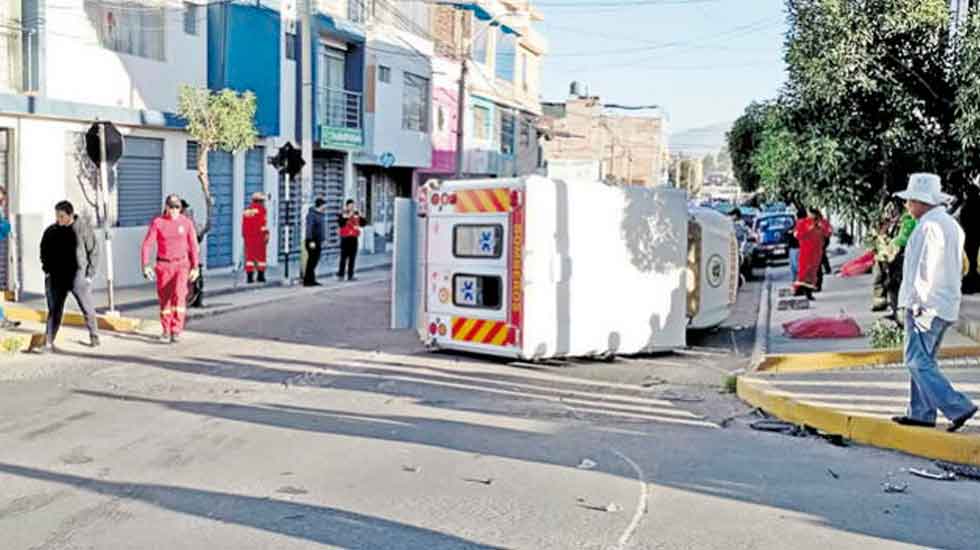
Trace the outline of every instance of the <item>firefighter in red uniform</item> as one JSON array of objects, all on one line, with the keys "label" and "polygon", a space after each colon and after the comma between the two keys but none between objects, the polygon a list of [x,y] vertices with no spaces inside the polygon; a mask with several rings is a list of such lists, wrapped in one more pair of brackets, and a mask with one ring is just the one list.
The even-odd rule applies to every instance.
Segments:
[{"label": "firefighter in red uniform", "polygon": [[[152,221],[147,234],[142,243],[141,260],[145,277],[152,280],[155,276],[160,308],[160,318],[163,329],[161,341],[176,343],[183,328],[186,315],[186,301],[189,281],[197,280],[198,274],[199,251],[195,227],[190,219],[181,214],[181,199],[176,195],[171,195],[166,198],[164,213]],[[150,265],[150,254],[155,243],[157,251],[157,258],[155,268]]]},{"label": "firefighter in red uniform", "polygon": [[242,226],[245,248],[245,269],[247,277],[247,284],[255,281],[257,271],[257,282],[262,283],[266,282],[265,274],[266,268],[266,250],[269,239],[269,233],[267,225],[267,212],[264,204],[265,198],[261,191],[253,194],[251,198],[252,202],[243,212]]}]

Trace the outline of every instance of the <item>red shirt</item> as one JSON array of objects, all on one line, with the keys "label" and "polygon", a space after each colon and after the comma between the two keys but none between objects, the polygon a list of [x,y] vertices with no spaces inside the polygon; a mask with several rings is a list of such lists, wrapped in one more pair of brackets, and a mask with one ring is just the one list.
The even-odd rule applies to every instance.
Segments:
[{"label": "red shirt", "polygon": [[149,265],[150,253],[155,241],[157,250],[157,258],[167,261],[175,261],[188,260],[191,266],[197,266],[199,262],[199,253],[196,232],[192,220],[182,215],[171,217],[163,215],[155,218],[151,223],[142,244],[141,259],[143,266]]},{"label": "red shirt", "polygon": [[243,237],[247,238],[263,238],[268,234],[267,221],[267,212],[264,205],[260,202],[252,202],[250,206],[243,211],[242,230]]}]

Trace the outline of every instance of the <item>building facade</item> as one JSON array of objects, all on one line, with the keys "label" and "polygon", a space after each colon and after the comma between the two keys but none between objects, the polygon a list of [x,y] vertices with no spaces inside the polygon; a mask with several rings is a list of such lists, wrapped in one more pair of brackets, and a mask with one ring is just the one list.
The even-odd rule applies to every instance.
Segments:
[{"label": "building facade", "polygon": [[667,143],[666,121],[659,110],[630,109],[628,114],[614,106],[604,106],[598,97],[579,94],[576,86],[576,92],[564,103],[545,103],[542,124],[546,134],[543,144],[545,166],[550,161],[599,161],[601,179],[613,183],[651,186],[666,183],[669,158]]}]

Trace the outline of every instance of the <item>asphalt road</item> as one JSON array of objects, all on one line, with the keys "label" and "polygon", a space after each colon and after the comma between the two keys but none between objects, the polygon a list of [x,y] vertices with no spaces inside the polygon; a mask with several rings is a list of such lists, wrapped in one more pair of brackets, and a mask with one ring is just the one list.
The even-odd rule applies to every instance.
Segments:
[{"label": "asphalt road", "polygon": [[[753,415],[729,395],[718,393],[724,374],[745,364],[750,348],[755,286],[744,289],[738,313],[727,327],[692,337],[692,350],[676,355],[526,368],[474,357],[424,353],[412,334],[386,331],[387,285],[376,276],[359,283],[299,294],[294,298],[195,322],[181,347],[158,345],[148,337],[109,337],[98,352],[68,345],[63,356],[0,358],[0,549],[251,549],[265,548],[606,550],[610,549],[977,548],[980,483],[937,482],[911,477],[900,469],[927,463],[904,455],[860,447],[836,447],[818,438],[798,438],[749,430]],[[882,491],[890,472],[893,483],[908,484],[905,494]]]}]

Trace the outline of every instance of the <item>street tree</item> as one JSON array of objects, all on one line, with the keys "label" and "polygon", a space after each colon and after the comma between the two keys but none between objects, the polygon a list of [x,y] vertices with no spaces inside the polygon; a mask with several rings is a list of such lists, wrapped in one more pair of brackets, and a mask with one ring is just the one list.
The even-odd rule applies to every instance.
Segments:
[{"label": "street tree", "polygon": [[759,187],[760,179],[752,161],[753,156],[762,141],[763,127],[769,111],[776,107],[772,102],[752,102],[745,111],[734,123],[730,131],[726,134],[727,150],[734,175],[742,190],[746,192],[753,192]]},{"label": "street tree", "polygon": [[187,122],[187,131],[197,143],[197,175],[205,201],[206,209],[205,225],[197,237],[202,240],[212,227],[214,200],[211,190],[208,172],[208,154],[213,151],[240,152],[254,147],[258,134],[255,124],[257,104],[255,95],[249,91],[241,94],[227,88],[219,91],[182,85],[178,93],[178,114]]},{"label": "street tree", "polygon": [[702,160],[703,169],[704,173],[708,173],[716,171],[717,167],[716,158],[713,153],[707,153]]}]

